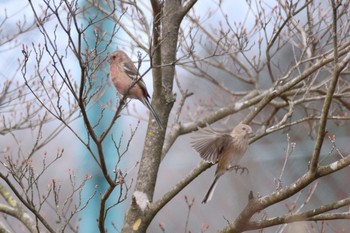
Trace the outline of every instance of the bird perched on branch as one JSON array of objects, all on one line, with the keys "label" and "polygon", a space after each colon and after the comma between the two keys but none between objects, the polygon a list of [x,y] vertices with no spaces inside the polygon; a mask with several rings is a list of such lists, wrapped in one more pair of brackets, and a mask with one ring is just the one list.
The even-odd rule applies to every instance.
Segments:
[{"label": "bird perched on branch", "polygon": [[153,108],[149,101],[150,96],[147,90],[146,86],[144,82],[141,78],[137,69],[131,60],[126,53],[120,50],[117,50],[111,54],[109,58],[110,68],[110,77],[114,85],[120,94],[125,95],[129,98],[137,99],[143,103],[150,111],[159,126],[163,129],[163,127],[159,117],[156,112]]},{"label": "bird perched on branch", "polygon": [[245,168],[239,166],[238,163],[244,155],[248,148],[249,144],[249,139],[253,137],[254,135],[251,127],[245,124],[238,124],[232,131],[230,134],[206,130],[194,138],[194,141],[191,142],[192,146],[200,155],[202,159],[208,162],[213,163],[218,163],[216,171],[214,180],[209,189],[202,202],[202,203],[206,203],[211,200],[213,194],[218,180],[226,171],[242,169],[242,173]]}]

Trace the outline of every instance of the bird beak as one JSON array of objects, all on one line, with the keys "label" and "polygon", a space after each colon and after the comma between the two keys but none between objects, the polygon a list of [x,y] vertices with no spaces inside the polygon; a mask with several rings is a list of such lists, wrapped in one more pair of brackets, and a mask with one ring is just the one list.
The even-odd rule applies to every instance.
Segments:
[{"label": "bird beak", "polygon": [[251,138],[255,137],[255,134],[252,132],[248,134],[248,137]]}]

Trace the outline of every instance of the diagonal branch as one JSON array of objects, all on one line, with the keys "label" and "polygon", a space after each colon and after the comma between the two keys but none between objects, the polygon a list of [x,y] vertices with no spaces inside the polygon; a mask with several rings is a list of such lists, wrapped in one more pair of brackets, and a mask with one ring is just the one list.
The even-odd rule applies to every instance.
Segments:
[{"label": "diagonal branch", "polygon": [[339,214],[341,214],[342,218],[349,219],[350,217],[350,213],[335,213],[323,214],[324,213],[333,210],[338,209],[342,207],[350,205],[350,198],[346,198],[341,200],[340,200],[311,210],[296,214],[288,214],[281,216],[257,221],[249,222],[249,226],[245,229],[248,230],[260,229],[264,228],[282,224],[287,223],[297,222],[304,221],[317,221],[326,220],[332,218],[333,220],[336,216],[339,220]]}]

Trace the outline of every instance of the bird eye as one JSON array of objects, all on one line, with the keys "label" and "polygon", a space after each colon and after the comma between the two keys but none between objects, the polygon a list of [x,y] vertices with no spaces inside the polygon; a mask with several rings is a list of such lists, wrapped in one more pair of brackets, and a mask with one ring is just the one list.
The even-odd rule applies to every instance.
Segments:
[{"label": "bird eye", "polygon": [[246,128],[246,127],[242,127],[242,128],[245,132]]}]

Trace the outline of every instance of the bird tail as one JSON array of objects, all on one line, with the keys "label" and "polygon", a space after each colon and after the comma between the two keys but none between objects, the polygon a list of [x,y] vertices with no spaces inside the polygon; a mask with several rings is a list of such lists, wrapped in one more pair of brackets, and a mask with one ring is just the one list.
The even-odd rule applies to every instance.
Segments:
[{"label": "bird tail", "polygon": [[210,201],[214,193],[217,183],[218,179],[221,176],[215,176],[215,178],[209,189],[207,193],[202,201],[203,204],[205,204]]},{"label": "bird tail", "polygon": [[158,125],[161,129],[164,129],[161,122],[159,117],[155,110],[154,110],[152,106],[147,98],[144,98],[142,102],[143,102],[148,109],[149,109],[152,114]]}]

